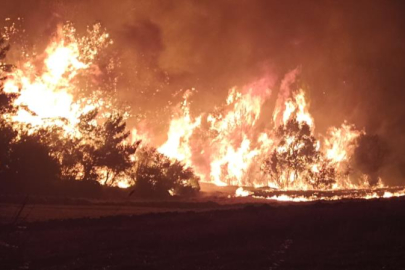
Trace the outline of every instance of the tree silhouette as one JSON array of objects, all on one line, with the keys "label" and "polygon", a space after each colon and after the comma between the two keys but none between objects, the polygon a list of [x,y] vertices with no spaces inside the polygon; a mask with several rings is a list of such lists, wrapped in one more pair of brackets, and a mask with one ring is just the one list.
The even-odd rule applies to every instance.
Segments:
[{"label": "tree silhouette", "polygon": [[100,181],[108,185],[113,185],[118,177],[123,176],[130,176],[134,161],[130,158],[135,154],[139,142],[130,145],[127,141],[130,133],[126,129],[126,125],[121,115],[112,115],[106,119],[102,125],[97,124],[97,120],[98,110],[93,110],[81,116],[79,125],[78,125],[81,136],[62,140],[59,146],[60,151],[59,155],[63,173],[66,178],[74,179]]},{"label": "tree silhouette", "polygon": [[137,162],[135,172],[136,183],[132,193],[136,194],[137,196],[150,197],[166,197],[170,195],[185,195],[189,196],[194,194],[199,191],[199,178],[196,176],[191,168],[186,168],[181,162],[172,160],[160,153],[159,154],[155,148],[142,147],[137,155]]},{"label": "tree silhouette", "polygon": [[3,63],[9,48],[4,39],[0,38],[0,184],[8,189],[19,192],[26,191],[49,191],[58,186],[77,187],[76,182],[66,180],[86,180],[79,183],[86,183],[90,191],[94,190],[93,183],[102,182],[106,185],[114,185],[118,178],[123,178],[136,181],[136,187],[133,191],[146,196],[166,196],[170,194],[183,195],[191,195],[199,190],[198,178],[190,168],[186,168],[183,164],[177,161],[172,161],[152,148],[145,148],[138,155],[138,161],[135,162],[134,158],[140,142],[128,143],[129,133],[126,129],[126,124],[121,114],[112,114],[102,121],[98,115],[98,111],[94,110],[81,115],[77,127],[77,134],[67,134],[61,127],[55,126],[33,129],[29,126],[18,126],[3,117],[16,112],[18,108],[12,104],[18,94],[4,93],[3,84],[12,66]]},{"label": "tree silhouette", "polygon": [[130,133],[126,129],[126,125],[121,115],[112,115],[105,122],[100,132],[100,144],[95,151],[95,155],[97,160],[97,167],[105,168],[106,174],[104,184],[114,184],[117,177],[128,172],[134,166],[130,156],[134,155],[138,147],[140,141],[133,144],[126,143]]},{"label": "tree silhouette", "polygon": [[70,157],[73,161],[76,157],[76,164],[80,164],[82,168],[82,174],[81,180],[91,180],[96,181],[98,178],[96,171],[97,162],[96,149],[100,144],[100,127],[96,123],[96,119],[98,112],[96,109],[85,114],[80,117],[79,128],[81,135],[81,139],[74,139],[72,146],[76,146],[74,153]]}]

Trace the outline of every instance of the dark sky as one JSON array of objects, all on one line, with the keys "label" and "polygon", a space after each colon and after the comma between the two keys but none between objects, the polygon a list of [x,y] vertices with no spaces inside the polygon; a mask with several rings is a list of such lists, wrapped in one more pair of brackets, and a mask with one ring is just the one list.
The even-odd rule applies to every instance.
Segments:
[{"label": "dark sky", "polygon": [[335,1],[289,0],[280,1],[262,0],[194,0],[84,1],[1,0],[0,18],[24,17],[24,26],[33,43],[40,43],[48,39],[57,22],[71,20],[82,32],[89,23],[101,22],[116,43],[111,48],[121,60],[120,95],[130,102],[135,111],[146,112],[151,123],[158,119],[166,122],[167,113],[161,110],[169,100],[176,102],[180,96],[173,97],[173,93],[193,87],[199,91],[193,96],[195,113],[212,110],[213,106],[223,102],[230,87],[237,85],[241,86],[268,73],[277,78],[279,83],[285,73],[297,67],[302,68],[301,79],[306,84],[312,112],[316,121],[317,131],[322,132],[330,125],[340,125],[345,119],[372,134],[378,134],[388,144],[390,151],[387,169],[393,181],[403,181],[405,174],[405,15],[405,1],[339,0]]}]

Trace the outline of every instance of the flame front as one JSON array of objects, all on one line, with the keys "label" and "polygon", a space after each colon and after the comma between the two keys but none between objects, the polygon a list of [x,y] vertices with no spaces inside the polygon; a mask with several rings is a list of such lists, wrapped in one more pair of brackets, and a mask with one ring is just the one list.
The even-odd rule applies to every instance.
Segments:
[{"label": "flame front", "polygon": [[[230,90],[224,106],[214,113],[202,114],[195,118],[191,118],[187,100],[182,103],[182,113],[177,113],[178,117],[171,121],[167,141],[158,149],[164,154],[182,160],[202,177],[203,181],[213,183],[219,186],[262,187],[278,190],[298,190],[302,191],[319,190],[345,190],[368,189],[372,190],[385,187],[381,179],[378,184],[373,186],[368,183],[365,176],[352,176],[350,169],[350,162],[357,144],[357,140],[364,132],[345,122],[339,127],[330,127],[325,136],[315,136],[315,122],[309,111],[309,106],[303,89],[292,90],[292,85],[299,71],[295,70],[286,75],[281,85],[271,119],[262,114],[266,102],[272,95],[269,80],[263,79],[245,87],[240,91],[235,87]],[[283,157],[287,160],[294,158],[290,167],[281,167],[277,174],[266,174],[263,170],[263,164],[270,159],[272,152],[275,157]],[[295,201],[306,201],[320,198],[316,196],[308,197],[292,197],[286,194],[267,196],[268,199]],[[357,197],[368,198],[403,194],[402,190],[378,195],[374,191]],[[248,196],[254,193],[239,188],[236,192],[236,196]],[[332,196],[328,199],[343,198],[338,196]],[[312,156],[304,154],[312,150]],[[280,130],[285,130],[281,137]],[[291,132],[296,128],[297,133]]]},{"label": "flame front", "polygon": [[[315,136],[315,122],[309,111],[309,104],[303,89],[294,89],[293,85],[299,72],[295,70],[286,75],[277,92],[271,89],[274,85],[274,81],[266,77],[240,89],[235,87],[230,90],[223,106],[215,109],[214,112],[193,116],[190,111],[191,90],[183,95],[184,100],[176,107],[170,123],[166,141],[157,149],[160,153],[183,162],[188,167],[192,167],[194,171],[203,181],[213,183],[219,186],[262,187],[279,190],[332,190],[376,188],[385,187],[381,178],[376,186],[371,186],[364,175],[351,175],[350,162],[357,145],[357,140],[364,132],[345,122],[339,127],[330,127],[325,136]],[[57,126],[64,130],[65,136],[80,137],[81,135],[77,126],[82,115],[95,109],[101,109],[106,102],[97,95],[82,95],[84,86],[79,82],[81,77],[92,77],[98,71],[94,63],[100,50],[112,43],[107,33],[101,31],[100,24],[88,29],[88,35],[77,39],[76,30],[69,24],[59,27],[56,35],[41,55],[31,58],[10,73],[4,83],[4,92],[18,95],[14,102],[17,112],[3,115],[4,119],[15,125],[21,126],[22,130],[33,131],[40,128]],[[153,136],[134,128],[132,132],[132,139],[142,138],[144,143],[151,142]],[[394,197],[404,191],[388,191],[381,196],[376,193],[361,196],[366,198],[375,196]],[[302,198],[272,195],[266,197],[279,200],[305,200]],[[253,193],[238,188],[236,196],[249,196]],[[269,110],[269,100],[274,96],[275,104],[270,114],[264,112]],[[121,187],[129,186],[127,179],[122,179],[116,183]],[[101,171],[99,175],[106,174],[108,179],[108,173]]]}]

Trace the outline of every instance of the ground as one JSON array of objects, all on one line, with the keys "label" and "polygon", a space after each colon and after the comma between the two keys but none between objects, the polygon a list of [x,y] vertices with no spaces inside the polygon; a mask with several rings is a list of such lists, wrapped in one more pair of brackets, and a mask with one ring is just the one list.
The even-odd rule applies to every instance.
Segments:
[{"label": "ground", "polygon": [[[76,201],[32,205],[27,204],[19,221],[14,222],[15,213],[20,209],[21,204],[2,204],[0,208],[2,214],[0,236],[0,269],[198,269],[405,269],[405,198],[327,202],[299,203],[257,203],[241,200],[226,204],[216,198],[212,201],[192,201],[106,203],[82,201]],[[12,214],[4,214],[6,210]]]}]

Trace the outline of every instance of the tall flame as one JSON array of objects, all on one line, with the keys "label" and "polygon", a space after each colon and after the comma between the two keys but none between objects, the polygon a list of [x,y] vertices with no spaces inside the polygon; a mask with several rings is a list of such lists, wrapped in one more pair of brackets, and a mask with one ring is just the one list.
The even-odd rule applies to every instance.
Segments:
[{"label": "tall flame", "polygon": [[160,147],[158,149],[159,152],[167,156],[184,162],[186,165],[191,166],[191,153],[190,138],[192,134],[194,129],[199,126],[201,122],[201,118],[199,117],[194,120],[191,119],[188,99],[192,93],[188,91],[183,96],[184,100],[177,109],[176,116],[171,122],[168,134],[168,140]]},{"label": "tall flame", "polygon": [[[331,127],[325,136],[319,138],[315,137],[315,127],[314,120],[309,111],[309,106],[303,89],[294,90],[292,86],[299,71],[295,70],[286,75],[281,84],[272,117],[270,121],[262,121],[267,117],[263,113],[263,107],[272,94],[269,81],[264,79],[245,87],[240,91],[235,87],[230,90],[224,107],[216,113],[202,114],[194,118],[190,115],[188,99],[189,93],[179,108],[181,113],[171,121],[167,141],[158,149],[163,153],[171,157],[183,160],[186,165],[194,168],[204,181],[213,183],[219,186],[231,185],[236,186],[249,186],[258,187],[262,186],[285,190],[338,189],[353,189],[370,187],[364,180],[352,181],[348,167],[356,145],[356,140],[364,132],[345,122],[341,127]],[[307,151],[308,146],[316,152],[313,159],[303,157],[298,159],[300,170],[292,168],[281,170],[277,176],[266,175],[261,168],[263,163],[273,152],[281,156],[287,156]],[[281,139],[277,134],[278,130],[294,122],[301,127],[307,126],[309,129],[305,135],[297,135],[293,133],[284,134]],[[330,179],[323,178],[327,172],[333,172],[334,182],[332,186],[324,183]],[[302,142],[297,136],[303,136],[307,143]],[[381,181],[378,187],[382,187]]]},{"label": "tall flame", "polygon": [[96,108],[100,105],[93,100],[86,98],[81,100],[74,97],[78,95],[77,75],[81,73],[87,73],[91,72],[91,67],[99,49],[109,44],[107,33],[101,33],[101,29],[99,24],[88,30],[90,37],[86,37],[78,39],[75,35],[76,30],[70,23],[59,27],[56,35],[46,49],[43,56],[27,60],[21,67],[14,70],[9,74],[4,84],[4,92],[18,94],[13,104],[18,108],[17,114],[4,116],[14,122],[22,124],[29,124],[33,128],[42,126],[57,125],[62,127],[68,132],[74,133],[81,114]]}]

